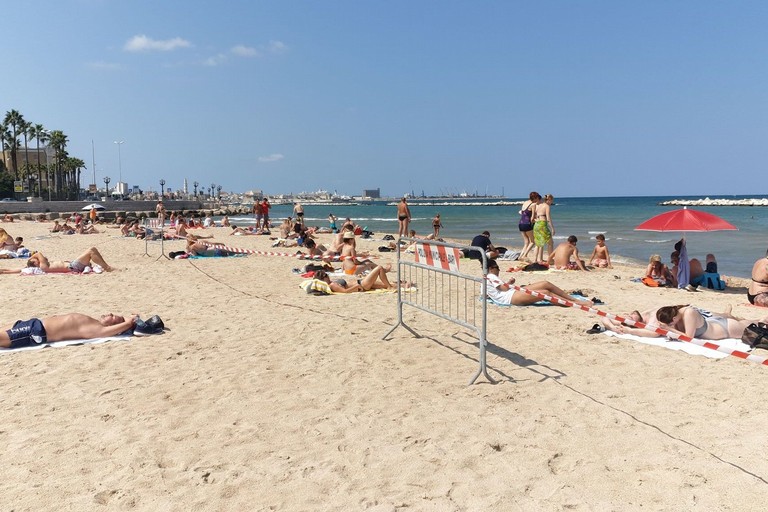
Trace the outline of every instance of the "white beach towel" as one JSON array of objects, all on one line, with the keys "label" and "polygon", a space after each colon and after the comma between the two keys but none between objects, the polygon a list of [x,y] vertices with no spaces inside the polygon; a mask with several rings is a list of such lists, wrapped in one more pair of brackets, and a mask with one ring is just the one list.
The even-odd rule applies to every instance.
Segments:
[{"label": "white beach towel", "polygon": [[122,341],[131,339],[131,335],[121,335],[117,336],[89,339],[70,340],[48,343],[39,345],[22,347],[13,349],[7,348],[0,348],[0,354],[5,354],[13,352],[24,351],[38,350],[50,347],[51,348],[55,348],[76,345],[95,344],[104,343],[110,341]]},{"label": "white beach towel", "polygon": [[[604,331],[606,335],[639,342],[646,344],[662,347],[668,349],[682,351],[689,354],[698,355],[718,359],[726,357],[728,354],[687,342],[670,340],[666,338],[654,338],[642,337],[629,334],[619,334],[612,331]],[[710,342],[729,349],[735,349],[746,352],[750,350],[749,346],[743,343],[738,339],[726,339],[722,340],[708,340]]]}]

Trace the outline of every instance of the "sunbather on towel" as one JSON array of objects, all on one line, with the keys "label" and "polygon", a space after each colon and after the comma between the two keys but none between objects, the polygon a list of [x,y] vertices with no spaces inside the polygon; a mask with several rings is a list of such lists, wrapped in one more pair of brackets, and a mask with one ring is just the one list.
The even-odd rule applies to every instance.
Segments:
[{"label": "sunbather on towel", "polygon": [[186,249],[187,253],[193,256],[222,257],[232,256],[238,253],[220,247],[210,246],[205,243],[198,241],[196,236],[187,236],[187,245]]},{"label": "sunbather on towel", "polygon": [[661,337],[665,335],[652,330],[658,328],[695,338],[713,340],[718,340],[732,338],[740,338],[745,328],[754,321],[741,319],[733,316],[729,308],[726,312],[716,313],[705,311],[689,305],[677,305],[651,309],[641,313],[636,310],[629,314],[627,318],[645,323],[647,328],[643,329],[629,326],[607,318],[602,320],[603,325],[609,330],[622,334],[630,334],[643,337]]},{"label": "sunbather on towel", "polygon": [[34,346],[45,343],[69,340],[101,338],[118,335],[134,327],[138,316],[132,315],[127,318],[110,313],[103,315],[98,319],[79,313],[68,313],[70,314],[57,315],[41,319],[35,318],[25,321],[19,320],[11,326],[0,328],[0,348],[17,348],[27,346]]},{"label": "sunbather on towel", "polygon": [[[35,267],[47,273],[83,272],[88,267],[93,267],[95,263],[102,269],[109,272],[115,270],[104,259],[96,247],[92,247],[77,258],[71,261],[50,261],[42,253],[38,252],[34,253],[27,261],[27,268]],[[6,274],[19,273],[15,270],[9,270],[3,269],[0,273]],[[101,272],[97,268],[96,272]]]},{"label": "sunbather on towel", "polygon": [[[520,306],[530,305],[540,301],[541,298],[526,293],[522,291],[514,290],[510,285],[515,282],[515,278],[510,278],[508,282],[503,282],[499,277],[499,267],[497,262],[492,259],[488,259],[488,274],[486,277],[488,281],[487,292],[489,298],[501,304],[508,304]],[[549,281],[539,281],[522,287],[532,291],[542,292],[554,297],[581,305],[591,307],[593,303],[587,300],[578,300],[571,297],[564,291]]]}]

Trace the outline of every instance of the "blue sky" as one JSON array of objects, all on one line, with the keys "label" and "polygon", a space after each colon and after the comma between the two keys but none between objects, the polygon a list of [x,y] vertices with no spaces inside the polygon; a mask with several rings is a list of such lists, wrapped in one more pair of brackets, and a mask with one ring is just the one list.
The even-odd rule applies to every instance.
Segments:
[{"label": "blue sky", "polygon": [[30,0],[2,6],[3,77],[0,81],[0,111],[19,110],[26,119],[66,133],[69,153],[85,161],[92,177],[92,140],[98,184],[108,174],[115,183],[119,171],[117,139],[125,141],[120,150],[123,181],[157,191],[160,177],[173,189],[181,188],[184,178],[231,191],[261,189],[270,194],[324,189],[357,196],[365,188],[380,188],[383,195],[477,192],[523,197],[531,190],[563,196],[763,194],[753,186],[768,160],[768,2],[710,1],[385,1]]}]

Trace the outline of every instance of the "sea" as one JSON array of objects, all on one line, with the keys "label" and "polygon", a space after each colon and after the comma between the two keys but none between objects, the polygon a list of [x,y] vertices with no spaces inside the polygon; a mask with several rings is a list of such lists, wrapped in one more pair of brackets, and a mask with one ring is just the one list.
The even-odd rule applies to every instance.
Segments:
[{"label": "sea", "polygon": [[[703,260],[709,252],[716,256],[720,274],[749,278],[754,261],[766,255],[768,245],[768,206],[694,206],[689,208],[705,211],[721,217],[737,227],[739,231],[695,232],[689,233],[634,231],[635,226],[654,216],[682,206],[665,206],[660,203],[673,200],[698,200],[704,196],[654,196],[650,197],[556,197],[551,213],[556,233],[555,244],[565,240],[569,235],[576,235],[581,256],[587,259],[595,246],[595,235],[603,233],[614,263],[646,265],[651,255],[660,253],[663,262],[668,263],[676,241],[686,236],[689,257]],[[439,212],[442,220],[441,236],[467,243],[476,235],[485,230],[490,231],[493,244],[519,251],[523,243],[518,227],[519,210],[523,200],[518,198],[413,198],[408,201],[412,216],[411,228],[420,236],[432,233],[431,220]],[[325,204],[303,203],[306,223],[311,226],[328,226],[328,216],[332,213],[339,219],[338,226],[347,217],[374,233],[374,238],[398,232],[395,202],[391,200]],[[270,213],[271,221],[276,222],[292,214],[293,204],[274,205]],[[767,196],[710,196],[711,199],[737,200],[742,199],[761,199]],[[255,224],[253,215],[230,218],[237,225]]]}]

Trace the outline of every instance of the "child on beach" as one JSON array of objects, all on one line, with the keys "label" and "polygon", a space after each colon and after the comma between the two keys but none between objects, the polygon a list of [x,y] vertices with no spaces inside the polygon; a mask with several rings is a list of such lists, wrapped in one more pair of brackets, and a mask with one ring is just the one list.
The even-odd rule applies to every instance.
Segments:
[{"label": "child on beach", "polygon": [[610,259],[609,251],[605,243],[605,237],[602,233],[595,236],[596,242],[597,242],[589,261],[589,264],[599,268],[613,268]]}]

